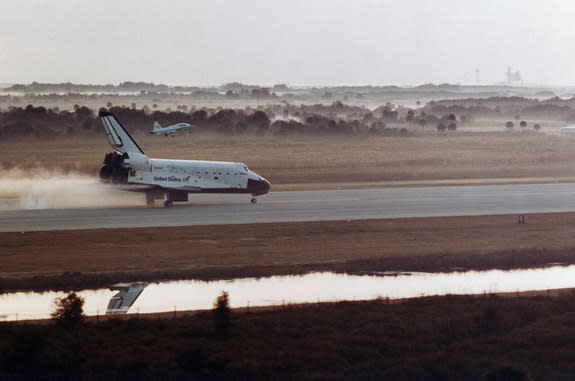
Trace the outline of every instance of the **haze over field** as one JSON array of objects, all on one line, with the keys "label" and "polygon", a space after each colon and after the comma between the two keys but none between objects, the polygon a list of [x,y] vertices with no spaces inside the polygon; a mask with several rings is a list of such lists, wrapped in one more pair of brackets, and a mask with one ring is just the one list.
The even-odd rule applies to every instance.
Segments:
[{"label": "haze over field", "polygon": [[150,0],[104,1],[96,2],[69,0],[54,2],[38,0],[0,2],[0,83],[57,82],[96,83],[117,83],[128,80],[190,85],[215,85],[234,81],[266,85],[285,83],[292,85],[388,85],[412,85],[426,83],[494,83],[505,81],[505,70],[509,66],[521,72],[525,84],[575,85],[575,36],[572,32],[572,19],[575,12],[575,2],[564,0],[545,1],[531,0],[488,1],[364,0],[357,1],[323,0],[282,2],[278,1],[250,0],[238,2],[200,0],[159,2]]}]

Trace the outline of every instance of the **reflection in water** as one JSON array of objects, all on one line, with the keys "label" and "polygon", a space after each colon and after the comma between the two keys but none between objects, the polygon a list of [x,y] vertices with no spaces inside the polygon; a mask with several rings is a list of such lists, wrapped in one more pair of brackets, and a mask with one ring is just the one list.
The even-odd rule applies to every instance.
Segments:
[{"label": "reflection in water", "polygon": [[[389,299],[451,294],[480,294],[486,292],[507,292],[554,289],[575,287],[575,266],[556,266],[529,270],[438,273],[400,273],[395,276],[351,275],[328,273],[314,273],[301,276],[279,276],[256,279],[250,278],[222,281],[179,281],[154,284],[136,283],[120,286],[120,293],[107,289],[78,292],[85,300],[84,311],[88,315],[123,313],[144,313],[207,309],[212,308],[215,300],[224,290],[230,294],[230,307],[262,306],[325,301],[356,300],[367,300],[380,297]],[[0,320],[15,320],[48,318],[54,309],[53,300],[66,294],[58,292],[34,293],[19,293],[0,294]]]},{"label": "reflection in water", "polygon": [[106,312],[106,315],[112,315],[123,314],[127,313],[130,307],[131,307],[147,285],[147,283],[141,282],[134,283],[129,283],[117,284],[112,288],[120,291],[110,299]]}]

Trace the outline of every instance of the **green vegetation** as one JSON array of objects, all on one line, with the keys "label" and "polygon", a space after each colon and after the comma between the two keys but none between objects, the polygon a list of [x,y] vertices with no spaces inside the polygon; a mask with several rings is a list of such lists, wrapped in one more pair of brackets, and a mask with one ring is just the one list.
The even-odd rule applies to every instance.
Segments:
[{"label": "green vegetation", "polygon": [[53,379],[253,379],[462,380],[571,380],[575,364],[571,345],[575,339],[575,296],[565,294],[561,296],[518,297],[479,296],[423,298],[390,305],[384,300],[295,306],[259,311],[235,311],[231,316],[229,336],[223,337],[217,333],[211,311],[176,319],[132,319],[85,323],[72,332],[58,325],[29,325],[6,323],[0,324],[0,372],[3,380],[34,378],[41,375]]}]

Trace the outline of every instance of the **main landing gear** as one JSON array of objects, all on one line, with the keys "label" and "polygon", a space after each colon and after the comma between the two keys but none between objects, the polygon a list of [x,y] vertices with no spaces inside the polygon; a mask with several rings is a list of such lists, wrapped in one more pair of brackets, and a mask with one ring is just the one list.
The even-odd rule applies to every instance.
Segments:
[{"label": "main landing gear", "polygon": [[162,205],[166,208],[169,208],[173,206],[173,202],[188,202],[188,193],[184,191],[172,190],[167,191],[160,189],[157,190],[151,190],[146,193],[146,203],[148,207],[152,207],[155,205],[155,201],[164,201]]},{"label": "main landing gear", "polygon": [[[174,201],[179,201],[183,202],[188,201],[187,193],[181,192],[177,192],[171,191],[166,193],[159,191],[147,191],[146,194],[146,205],[149,207],[155,207],[155,201],[162,201],[164,198],[163,206],[166,208],[171,208]],[[253,196],[250,200],[251,204],[257,204],[257,198]]]},{"label": "main landing gear", "polygon": [[160,191],[156,190],[151,190],[147,192],[146,193],[146,205],[149,207],[154,207],[156,199],[157,200],[162,200],[164,197],[164,193]]}]

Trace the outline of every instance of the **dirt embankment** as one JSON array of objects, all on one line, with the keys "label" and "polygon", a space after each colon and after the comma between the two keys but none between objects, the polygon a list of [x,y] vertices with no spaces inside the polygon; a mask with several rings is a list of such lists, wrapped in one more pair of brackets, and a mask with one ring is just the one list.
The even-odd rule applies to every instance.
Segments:
[{"label": "dirt embankment", "polygon": [[118,281],[196,278],[205,279],[292,274],[314,271],[343,271],[353,273],[399,270],[406,271],[452,271],[456,269],[476,269],[534,267],[557,262],[567,264],[575,263],[575,244],[572,233],[575,229],[575,213],[525,215],[526,223],[520,226],[515,215],[377,220],[257,224],[226,226],[209,226],[12,233],[0,233],[0,290],[59,288],[63,289],[101,287]]}]

